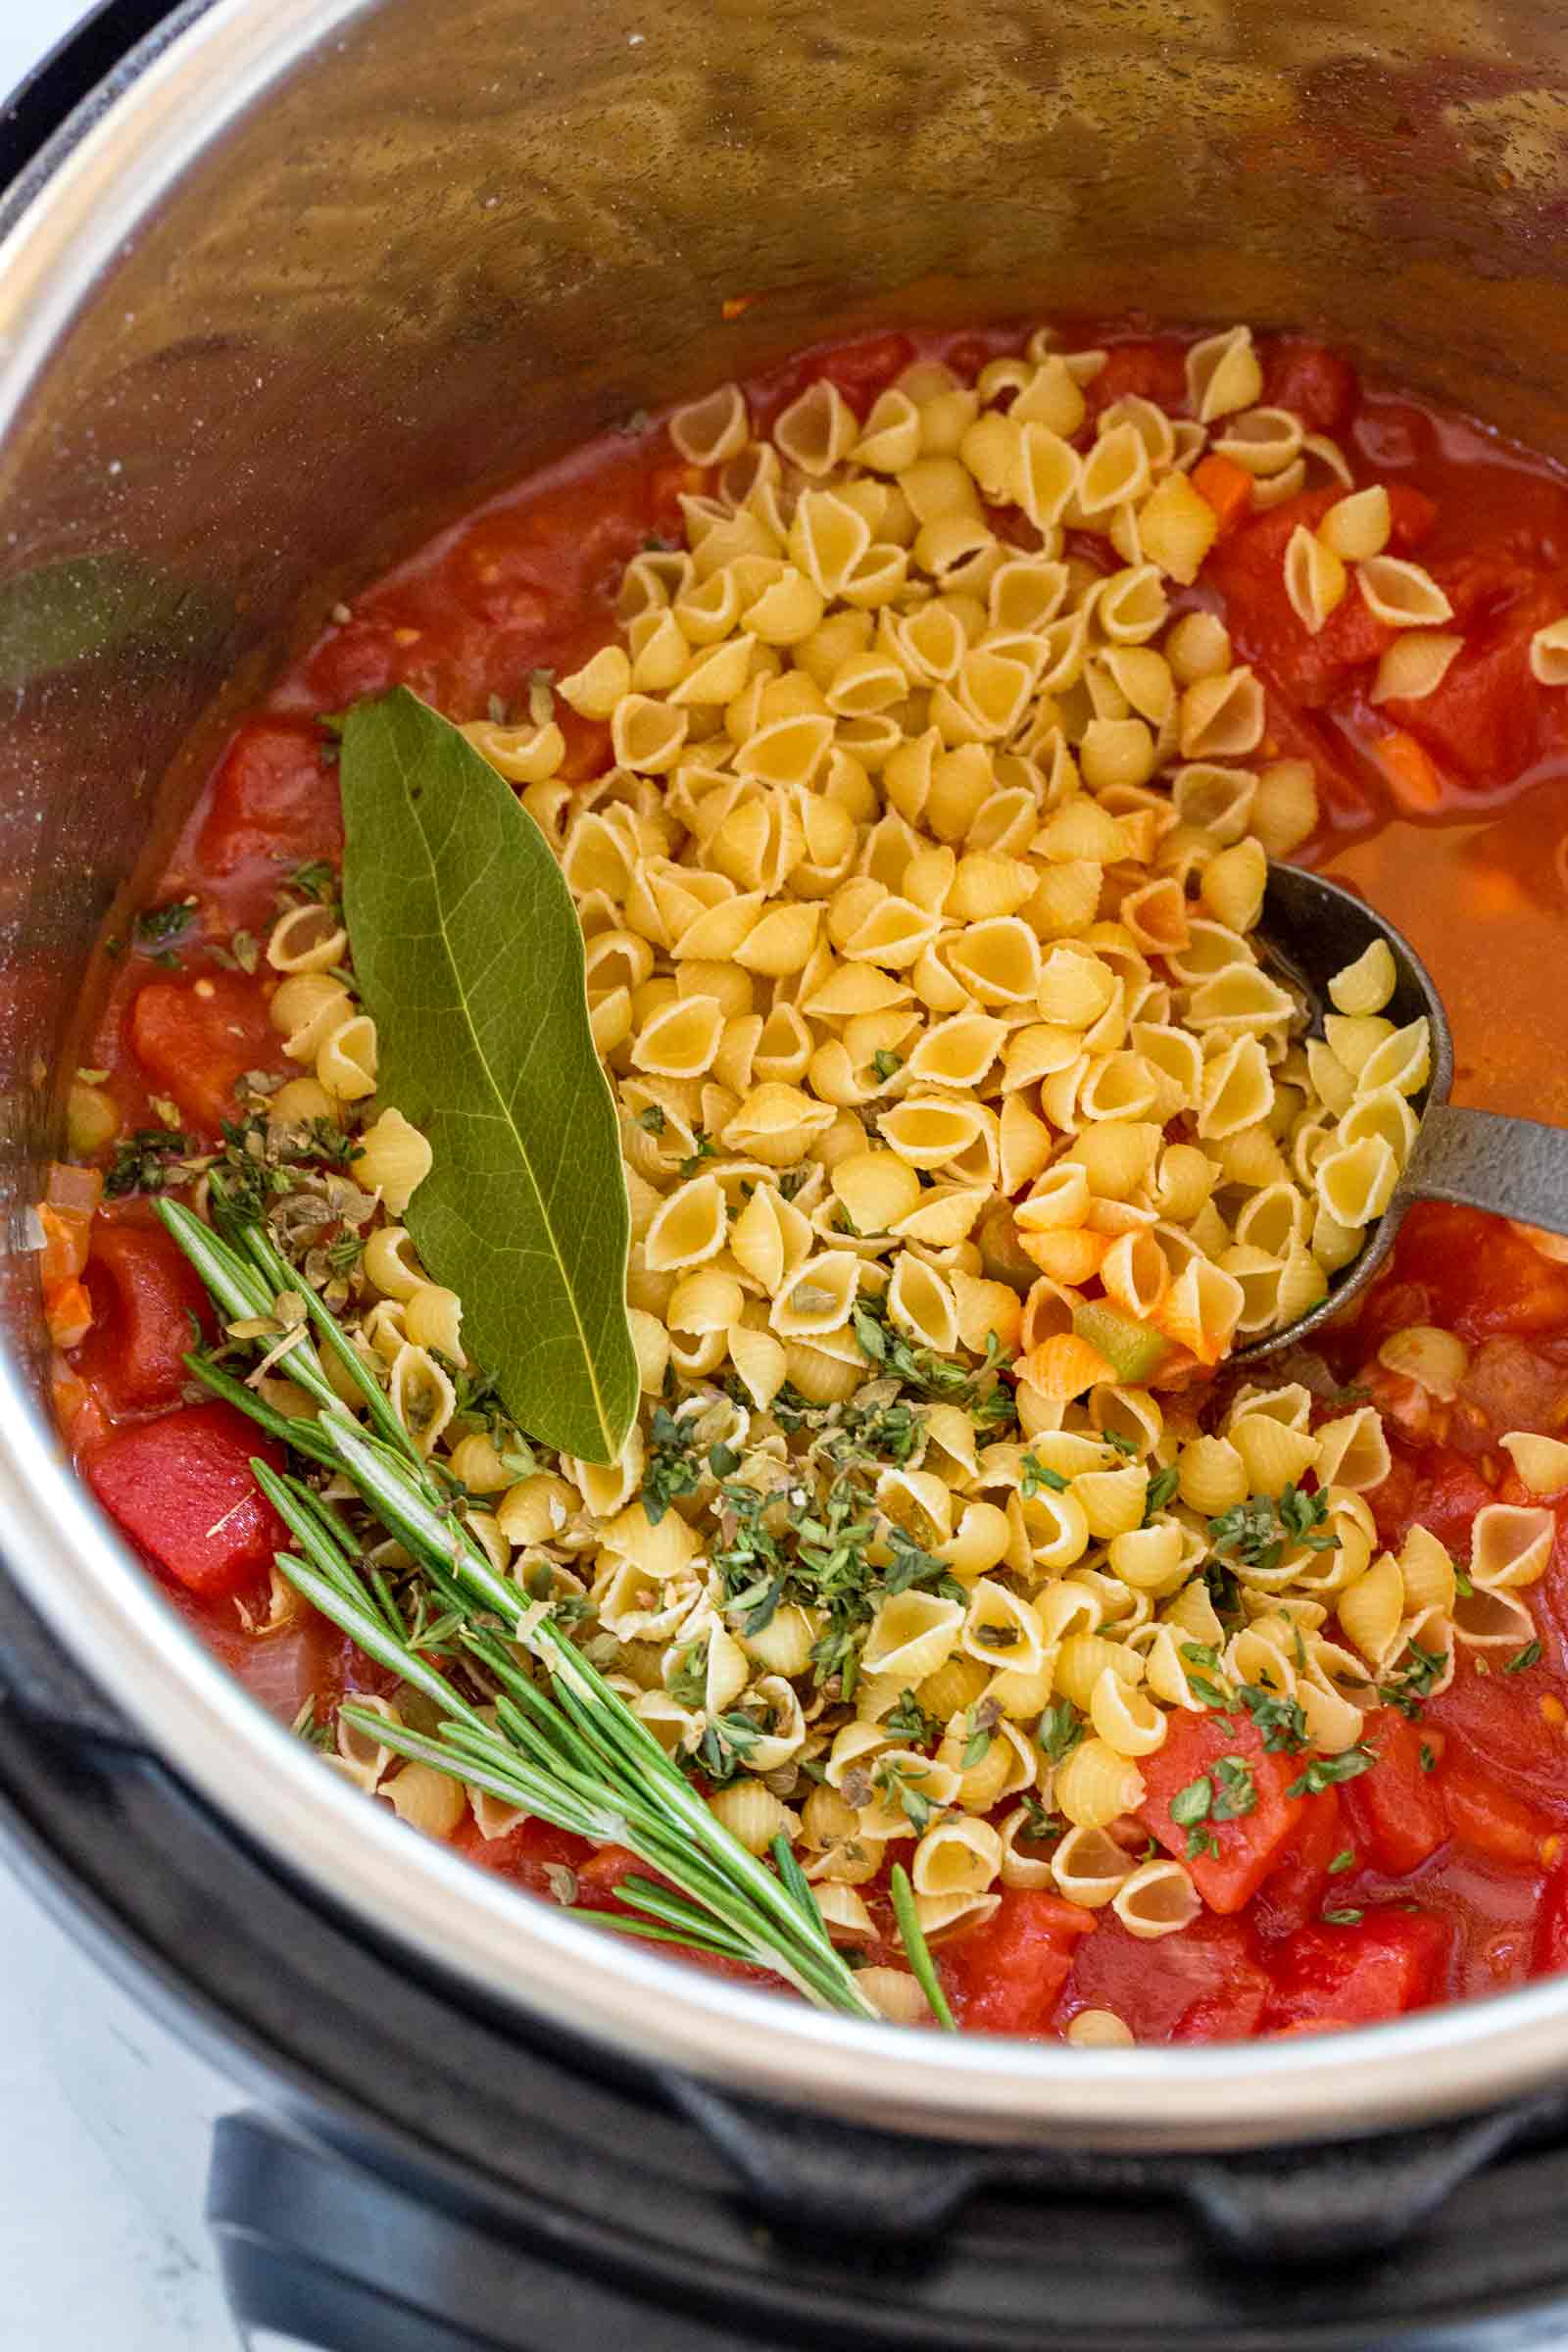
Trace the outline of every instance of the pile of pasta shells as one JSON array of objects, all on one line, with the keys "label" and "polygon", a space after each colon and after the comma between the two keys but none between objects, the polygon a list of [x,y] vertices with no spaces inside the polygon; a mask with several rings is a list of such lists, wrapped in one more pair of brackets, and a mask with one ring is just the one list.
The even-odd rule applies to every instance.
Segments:
[{"label": "pile of pasta shells", "polygon": [[[1289,588],[1311,626],[1355,564],[1416,629],[1441,616],[1408,567],[1379,558],[1376,505],[1333,445],[1270,408],[1247,328],[1193,346],[1185,416],[1125,397],[1090,419],[1084,392],[1106,359],[1040,334],[967,382],[921,361],[858,416],[828,378],[811,383],[761,435],[733,385],[672,416],[667,431],[690,470],[683,545],[646,549],[625,566],[614,637],[513,722],[466,727],[556,846],[582,920],[593,1030],[619,1106],[633,1231],[627,1296],[645,1397],[619,1464],[542,1460],[528,1471],[460,1410],[461,1301],[428,1283],[398,1224],[429,1149],[373,1099],[373,1040],[347,995],[329,1021],[298,1018],[323,948],[273,939],[288,1049],[367,1123],[354,1180],[380,1202],[348,1305],[422,1446],[448,1468],[498,1565],[575,1606],[594,1656],[754,1852],[789,1836],[839,1937],[868,1937],[867,1887],[902,1841],[928,1936],[985,1919],[1004,1885],[1046,1885],[1150,1937],[1181,1931],[1201,1906],[1182,1859],[1144,1859],[1142,1762],[1221,1682],[1295,1699],[1310,1749],[1336,1755],[1356,1743],[1379,1685],[1424,1654],[1441,1689],[1458,1642],[1518,1646],[1551,1537],[1545,1509],[1483,1509],[1466,1571],[1423,1529],[1383,1552],[1366,1498],[1390,1468],[1378,1412],[1361,1401],[1331,1411],[1302,1385],[1233,1387],[1216,1421],[1205,1375],[1322,1298],[1386,1205],[1414,1135],[1430,1041],[1386,1017],[1395,972],[1381,945],[1338,977],[1322,1037],[1255,944],[1268,861],[1303,842],[1317,819],[1311,767],[1271,756],[1264,691],[1196,589],[1218,523],[1189,472],[1214,447],[1248,466],[1264,507],[1320,471],[1345,483],[1345,514],[1288,556]],[[588,785],[566,781],[553,697],[609,728],[614,764]],[[1215,1523],[1255,1504],[1277,1511],[1282,1541],[1217,1559]],[[890,2014],[919,2011],[913,1981],[876,1972]],[[327,1066],[352,1019],[354,1088]],[[348,1767],[397,1796],[359,1741]],[[472,1800],[487,1837],[511,1825],[489,1799]]]}]

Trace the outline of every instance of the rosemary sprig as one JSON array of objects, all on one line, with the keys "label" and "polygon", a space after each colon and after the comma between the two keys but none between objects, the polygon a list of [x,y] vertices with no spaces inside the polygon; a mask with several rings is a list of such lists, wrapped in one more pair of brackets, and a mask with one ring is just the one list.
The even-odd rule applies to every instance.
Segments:
[{"label": "rosemary sprig", "polygon": [[[186,1357],[193,1376],[317,1466],[342,1475],[379,1526],[411,1554],[435,1618],[496,1694],[485,1712],[419,1647],[386,1577],[364,1570],[358,1547],[306,1480],[253,1460],[257,1482],[299,1546],[276,1557],[281,1574],[363,1651],[431,1702],[438,1724],[432,1733],[393,1724],[350,1699],[341,1714],[386,1747],[596,1842],[623,1844],[664,1884],[627,1878],[618,1890],[627,1912],[581,1914],[612,1931],[692,1945],[782,1976],[814,2005],[866,2019],[879,2014],[831,1939],[809,1885],[783,1838],[774,1842],[775,1870],[742,1846],[550,1612],[498,1574],[422,1461],[368,1366],[327,1308],[258,1225],[214,1211],[223,1229],[216,1232],[181,1204],[160,1200],[156,1209],[228,1322],[273,1321],[287,1293],[302,1298],[305,1314],[286,1349],[255,1340],[321,1408],[315,1421],[283,1418],[204,1349]],[[942,2023],[952,2025],[905,1879],[899,1917],[910,1963]],[[368,1428],[356,1423],[324,1369],[322,1348],[337,1357],[364,1402]],[[542,1684],[518,1655],[519,1649],[545,1671]]]}]

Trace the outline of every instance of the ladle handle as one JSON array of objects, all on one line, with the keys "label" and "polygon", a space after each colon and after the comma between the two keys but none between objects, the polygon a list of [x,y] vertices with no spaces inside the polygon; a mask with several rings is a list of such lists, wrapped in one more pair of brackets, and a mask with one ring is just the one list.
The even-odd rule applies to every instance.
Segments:
[{"label": "ladle handle", "polygon": [[1401,1198],[1453,1202],[1539,1226],[1559,1234],[1568,1234],[1568,1129],[1445,1102],[1430,1106],[1398,1187]]}]

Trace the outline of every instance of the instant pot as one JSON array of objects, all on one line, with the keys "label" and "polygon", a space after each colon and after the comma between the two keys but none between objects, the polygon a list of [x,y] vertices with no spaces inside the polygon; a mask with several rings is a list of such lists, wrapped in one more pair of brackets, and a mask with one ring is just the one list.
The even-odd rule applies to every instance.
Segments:
[{"label": "instant pot", "polygon": [[677,1968],[519,1896],[365,1803],[250,1703],[182,1628],[74,1482],[48,1422],[30,1226],[92,937],[176,824],[225,721],[313,619],[466,503],[614,419],[854,325],[1073,313],[1311,325],[1381,370],[1568,458],[1568,18],[1536,0],[112,0],[0,120],[0,1835],[80,1957],[121,1980],[137,2062],[96,2076],[148,2143],[190,2132],[232,2308],[254,2345],[346,2352],[886,2347],[1518,2347],[1568,2342],[1568,1980],[1340,2036],[1202,2048],[1084,2050],[863,2028]]}]

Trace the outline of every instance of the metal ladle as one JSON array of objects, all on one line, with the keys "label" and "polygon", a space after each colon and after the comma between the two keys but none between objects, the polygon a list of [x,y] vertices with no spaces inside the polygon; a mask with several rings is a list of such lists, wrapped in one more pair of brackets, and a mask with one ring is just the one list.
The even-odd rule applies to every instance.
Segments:
[{"label": "metal ladle", "polygon": [[1266,958],[1300,995],[1311,1012],[1309,1033],[1321,1037],[1330,978],[1381,939],[1391,950],[1397,979],[1385,1015],[1399,1027],[1423,1015],[1431,1024],[1431,1072],[1413,1106],[1421,1117],[1417,1137],[1387,1210],[1371,1231],[1365,1247],[1319,1304],[1294,1322],[1234,1351],[1230,1362],[1252,1362],[1302,1339],[1345,1310],[1365,1290],[1388,1259],[1405,1210],[1416,1200],[1456,1203],[1568,1235],[1568,1131],[1524,1118],[1454,1105],[1447,1101],[1453,1077],[1453,1040],[1442,1001],[1430,974],[1406,939],[1363,900],[1318,874],[1289,865],[1271,864],[1257,937]]}]

